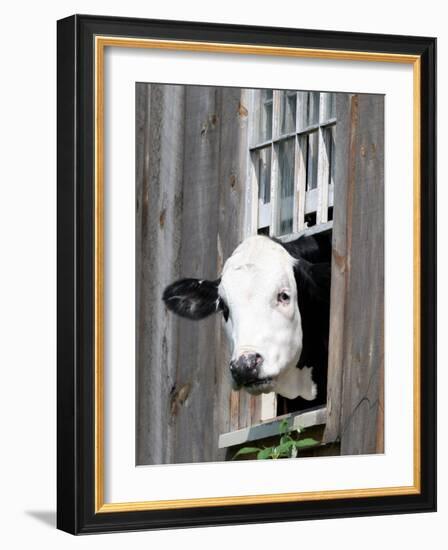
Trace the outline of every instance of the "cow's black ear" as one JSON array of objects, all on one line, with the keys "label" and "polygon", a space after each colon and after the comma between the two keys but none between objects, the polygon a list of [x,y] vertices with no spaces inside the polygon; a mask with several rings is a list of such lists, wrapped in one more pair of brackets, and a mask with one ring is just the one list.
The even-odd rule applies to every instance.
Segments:
[{"label": "cow's black ear", "polygon": [[163,299],[168,309],[180,316],[194,320],[200,320],[220,310],[221,308],[221,301],[218,294],[218,287],[221,279],[213,281],[194,279],[189,278],[176,281],[165,288],[163,295]]}]

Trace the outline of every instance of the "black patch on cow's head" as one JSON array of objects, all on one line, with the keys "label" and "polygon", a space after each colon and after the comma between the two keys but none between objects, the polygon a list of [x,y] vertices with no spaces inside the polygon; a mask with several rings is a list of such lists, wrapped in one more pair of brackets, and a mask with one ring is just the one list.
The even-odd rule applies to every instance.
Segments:
[{"label": "black patch on cow's head", "polygon": [[313,367],[313,381],[317,384],[318,394],[312,405],[322,404],[326,402],[329,325],[331,264],[325,262],[313,264],[303,259],[299,259],[294,269],[297,288],[298,303],[301,316],[302,328],[302,351],[298,367]]},{"label": "black patch on cow's head", "polygon": [[297,259],[303,259],[312,263],[327,263],[331,262],[332,236],[332,230],[327,230],[322,232],[307,236],[303,235],[295,240],[285,243],[281,242],[274,238],[279,244],[285,248],[290,255]]},{"label": "black patch on cow's head", "polygon": [[294,273],[297,286],[299,306],[301,302],[303,307],[313,308],[317,309],[321,308],[328,309],[330,300],[331,268],[331,264],[325,262],[314,264],[303,259],[299,259],[294,269]]},{"label": "black patch on cow's head", "polygon": [[[299,360],[298,367],[313,367],[312,377],[318,388],[318,395],[312,403],[312,407],[326,402],[329,327],[331,270],[332,231],[329,230],[321,233],[309,236],[302,236],[293,241],[286,243],[278,241],[297,261],[294,267],[294,273],[297,289],[297,296],[302,326],[302,352]],[[306,402],[300,397],[294,400],[289,400],[285,411],[280,407],[278,414],[299,410],[310,406],[310,402]],[[279,402],[280,406],[284,405],[285,398],[280,398]]]},{"label": "black patch on cow's head", "polygon": [[218,287],[221,279],[213,281],[188,278],[176,281],[165,288],[163,295],[163,300],[169,310],[182,317],[194,320],[199,320],[219,311],[223,311],[224,317],[227,322],[229,311],[226,305],[218,294]]}]

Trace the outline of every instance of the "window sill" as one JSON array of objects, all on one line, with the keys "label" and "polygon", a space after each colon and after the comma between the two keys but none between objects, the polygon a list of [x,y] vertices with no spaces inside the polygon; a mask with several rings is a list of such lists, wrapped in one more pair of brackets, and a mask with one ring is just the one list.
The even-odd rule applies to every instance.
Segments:
[{"label": "window sill", "polygon": [[293,241],[302,236],[310,236],[314,234],[323,232],[328,231],[333,229],[333,221],[328,222],[312,226],[304,230],[297,233],[294,233],[282,236],[276,236],[275,238],[284,243]]},{"label": "window sill", "polygon": [[219,436],[218,447],[222,449],[278,435],[280,430],[280,423],[287,418],[290,429],[303,429],[326,424],[327,410],[325,406],[316,408],[280,416],[268,421],[235,431],[224,433]]}]

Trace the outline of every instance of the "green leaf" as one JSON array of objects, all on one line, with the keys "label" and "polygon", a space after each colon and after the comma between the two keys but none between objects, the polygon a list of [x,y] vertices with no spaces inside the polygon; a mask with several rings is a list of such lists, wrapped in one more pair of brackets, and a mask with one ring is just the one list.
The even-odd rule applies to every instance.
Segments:
[{"label": "green leaf", "polygon": [[259,451],[257,455],[257,459],[263,460],[264,459],[269,459],[273,453],[274,449],[273,447],[269,447]]},{"label": "green leaf", "polygon": [[289,451],[295,442],[286,442],[276,447],[277,452],[282,453],[289,453]]},{"label": "green leaf", "polygon": [[289,431],[289,424],[287,419],[283,419],[280,424],[279,429],[280,434],[283,435],[288,433]]},{"label": "green leaf", "polygon": [[260,451],[260,448],[256,447],[246,447],[239,449],[237,453],[234,455],[232,459],[234,459],[238,456],[243,455],[257,453]]},{"label": "green leaf", "polygon": [[282,435],[280,439],[280,445],[284,445],[285,444],[289,441],[295,441],[288,435]]},{"label": "green leaf", "polygon": [[315,446],[319,444],[319,442],[311,438],[305,438],[294,442],[297,448],[303,448],[308,447]]},{"label": "green leaf", "polygon": [[283,452],[286,456],[290,456],[293,449],[297,448],[298,441],[290,439],[290,440],[277,448],[281,450],[282,454]]}]

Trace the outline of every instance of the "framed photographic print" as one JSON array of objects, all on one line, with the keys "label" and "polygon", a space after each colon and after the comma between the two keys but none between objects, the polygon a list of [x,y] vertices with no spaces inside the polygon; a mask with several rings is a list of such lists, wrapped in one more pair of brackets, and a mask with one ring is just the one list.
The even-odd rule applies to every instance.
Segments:
[{"label": "framed photographic print", "polygon": [[74,534],[130,530],[434,511],[436,499],[435,282],[435,39],[428,38],[75,15],[58,22],[58,528]]}]

